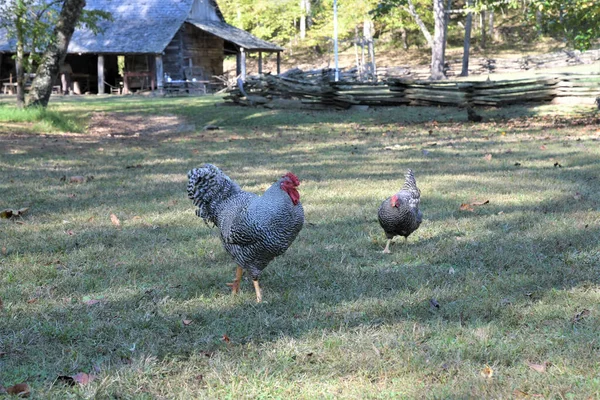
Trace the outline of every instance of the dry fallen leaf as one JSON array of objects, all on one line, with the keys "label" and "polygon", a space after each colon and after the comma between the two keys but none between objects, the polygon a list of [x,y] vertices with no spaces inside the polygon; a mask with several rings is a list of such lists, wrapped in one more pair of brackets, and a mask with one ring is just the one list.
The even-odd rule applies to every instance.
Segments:
[{"label": "dry fallen leaf", "polygon": [[527,393],[518,389],[515,389],[513,392],[513,396],[518,399],[524,398],[528,398],[530,395]]},{"label": "dry fallen leaf", "polygon": [[120,221],[116,215],[114,214],[110,214],[111,221],[114,226],[119,227],[120,227]]},{"label": "dry fallen leaf", "polygon": [[187,326],[191,324],[192,322],[192,320],[189,320],[186,319],[182,320],[184,326]]},{"label": "dry fallen leaf", "polygon": [[586,309],[584,309],[576,314],[573,318],[571,322],[576,323],[580,321],[586,317],[590,315],[590,310]]},{"label": "dry fallen leaf", "polygon": [[93,215],[92,217],[91,217],[86,221],[89,223],[93,222],[95,218]]},{"label": "dry fallen leaf", "polygon": [[545,361],[543,364],[539,364],[527,362],[525,363],[532,369],[540,373],[545,373],[546,371],[546,367],[547,363]]},{"label": "dry fallen leaf", "polygon": [[7,249],[4,245],[1,250],[2,254],[2,255],[6,255],[7,253]]},{"label": "dry fallen leaf", "polygon": [[1,211],[0,212],[0,218],[4,218],[7,219],[17,217],[21,217],[27,213],[29,209],[28,207],[27,207],[16,210],[12,209],[5,209]]},{"label": "dry fallen leaf", "polygon": [[462,211],[474,211],[474,209],[470,204],[466,203],[462,203],[459,208]]},{"label": "dry fallen leaf", "polygon": [[31,304],[36,303],[38,299],[36,298],[32,298],[26,301],[28,302],[26,303]]},{"label": "dry fallen leaf", "polygon": [[71,235],[69,236],[76,234],[71,230],[70,229],[65,232],[65,233],[69,235]]},{"label": "dry fallen leaf", "polygon": [[546,146],[545,145],[541,145],[540,148],[542,150],[546,150]]},{"label": "dry fallen leaf", "polygon": [[30,393],[30,389],[27,383],[21,383],[16,385],[9,387],[6,388],[6,392],[11,395],[16,395],[20,397],[29,397]]},{"label": "dry fallen leaf", "polygon": [[491,161],[492,159],[492,154],[489,153],[485,155],[484,158],[487,161]]},{"label": "dry fallen leaf", "polygon": [[222,338],[226,343],[230,343],[231,340],[230,339],[225,333]]},{"label": "dry fallen leaf", "polygon": [[79,373],[71,377],[75,380],[74,381],[82,385],[85,385],[91,382],[95,379],[95,376],[93,375],[88,374],[84,373]]},{"label": "dry fallen leaf", "polygon": [[486,378],[490,378],[493,376],[494,372],[492,368],[487,365],[486,365],[484,369],[480,372],[481,375]]},{"label": "dry fallen leaf", "polygon": [[90,374],[82,373],[81,372],[72,376],[65,375],[57,376],[57,380],[62,382],[67,385],[74,386],[75,384],[86,385],[94,380],[95,376]]},{"label": "dry fallen leaf", "polygon": [[75,183],[80,184],[85,182],[85,178],[82,176],[71,176],[69,179],[69,183]]}]

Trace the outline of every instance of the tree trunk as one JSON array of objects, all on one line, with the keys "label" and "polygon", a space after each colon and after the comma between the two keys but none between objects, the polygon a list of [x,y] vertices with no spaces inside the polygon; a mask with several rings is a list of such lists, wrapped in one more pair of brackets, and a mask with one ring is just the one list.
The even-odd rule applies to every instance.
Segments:
[{"label": "tree trunk", "polygon": [[450,13],[452,4],[452,0],[447,0],[446,7],[446,12],[444,15],[444,25],[443,46],[443,52],[445,58],[445,53],[447,41],[447,34],[449,22]]},{"label": "tree trunk", "polygon": [[[461,76],[468,76],[469,55],[470,47],[470,43],[472,23],[472,16],[473,18],[472,12],[469,11],[467,14],[465,26],[464,46],[463,53],[462,67]],[[470,8],[472,4],[472,0],[468,0],[466,6]]]},{"label": "tree trunk", "polygon": [[494,28],[494,11],[489,11],[488,16],[489,22],[489,26],[488,30],[490,35],[490,40],[492,40],[493,41],[498,39],[496,36],[496,32]]},{"label": "tree trunk", "polygon": [[436,80],[445,79],[446,77],[444,73],[444,28],[445,22],[444,13],[444,5],[443,0],[433,0],[434,16],[434,28],[435,26],[432,51],[431,75],[429,79]]},{"label": "tree trunk", "polygon": [[31,90],[27,106],[39,106],[46,107],[48,103],[52,90],[52,86],[58,75],[60,65],[63,63],[67,53],[67,49],[71,38],[82,11],[86,4],[85,0],[65,0],[53,33],[54,40],[50,43],[43,55],[37,70],[35,79],[32,83]]},{"label": "tree trunk", "polygon": [[19,10],[16,16],[15,21],[16,34],[17,38],[15,67],[17,82],[17,107],[21,109],[24,105],[25,99],[25,90],[24,67],[24,29],[22,22],[21,22],[24,17],[21,12],[24,8],[23,1],[19,1],[17,9]]},{"label": "tree trunk", "polygon": [[481,11],[480,18],[481,38],[481,47],[484,48],[486,47],[486,20],[486,15],[485,11]]},{"label": "tree trunk", "polygon": [[300,0],[300,6],[301,14],[299,23],[300,35],[300,39],[305,39],[306,35],[306,11],[305,6],[306,0]]},{"label": "tree trunk", "polygon": [[403,8],[414,18],[415,22],[418,26],[425,38],[427,42],[429,48],[433,48],[433,39],[429,31],[421,19],[419,15],[416,11],[414,5],[411,0],[407,0],[409,6]]}]

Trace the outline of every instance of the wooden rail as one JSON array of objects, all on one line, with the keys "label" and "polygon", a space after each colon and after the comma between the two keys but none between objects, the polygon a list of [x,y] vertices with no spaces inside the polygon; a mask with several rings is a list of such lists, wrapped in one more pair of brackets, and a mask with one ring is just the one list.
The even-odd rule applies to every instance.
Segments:
[{"label": "wooden rail", "polygon": [[266,75],[249,77],[244,84],[246,96],[237,88],[228,91],[227,99],[240,104],[250,105],[257,104],[267,104],[276,98],[295,99],[305,104],[318,104],[325,107],[348,108],[353,105],[383,106],[406,105],[463,106],[469,105],[492,106],[498,107],[514,104],[547,102],[566,97],[584,103],[592,103],[596,97],[600,96],[600,75],[559,75],[510,80],[490,81],[436,81],[392,78],[383,83],[331,82],[317,82]]}]

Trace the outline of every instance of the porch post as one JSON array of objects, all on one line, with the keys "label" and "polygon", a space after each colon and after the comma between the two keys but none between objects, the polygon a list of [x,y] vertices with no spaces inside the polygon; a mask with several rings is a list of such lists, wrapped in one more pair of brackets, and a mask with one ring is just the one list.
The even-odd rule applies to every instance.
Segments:
[{"label": "porch post", "polygon": [[280,52],[277,52],[277,75],[280,75],[281,63],[281,59]]},{"label": "porch post", "polygon": [[159,93],[161,93],[163,89],[163,74],[164,76],[163,64],[162,55],[158,54],[155,57],[155,67],[156,75],[157,89]]},{"label": "porch post", "polygon": [[258,62],[258,73],[261,74],[262,74],[263,70],[263,62],[262,53],[263,52],[259,51]]},{"label": "porch post", "polygon": [[104,74],[104,56],[99,54],[98,57],[97,66],[98,74],[97,72],[98,77],[97,81],[98,89],[98,94],[100,95],[105,93]]},{"label": "porch post", "polygon": [[246,54],[244,48],[240,48],[240,64],[241,70],[240,72],[241,78],[244,82],[246,79]]}]

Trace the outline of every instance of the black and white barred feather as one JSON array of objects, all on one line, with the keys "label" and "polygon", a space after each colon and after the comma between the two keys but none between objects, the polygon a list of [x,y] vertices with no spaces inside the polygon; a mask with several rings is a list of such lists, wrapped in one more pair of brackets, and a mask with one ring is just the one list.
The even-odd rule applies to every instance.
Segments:
[{"label": "black and white barred feather", "polygon": [[399,192],[383,201],[378,211],[378,218],[380,225],[384,230],[387,238],[390,239],[398,235],[407,237],[419,227],[422,221],[422,213],[419,209],[420,197],[420,191],[417,186],[413,171],[409,168],[405,175],[405,181]]},{"label": "black and white barred feather", "polygon": [[238,184],[233,181],[218,168],[211,164],[206,164],[202,167],[193,169],[188,174],[188,196],[198,208],[195,213],[206,221],[210,221],[219,228],[221,240],[225,249],[241,267],[249,271],[255,280],[272,259],[284,253],[294,240],[302,228],[305,219],[301,203],[294,205],[288,194],[281,187],[284,176],[276,182],[261,196],[243,191]]}]

